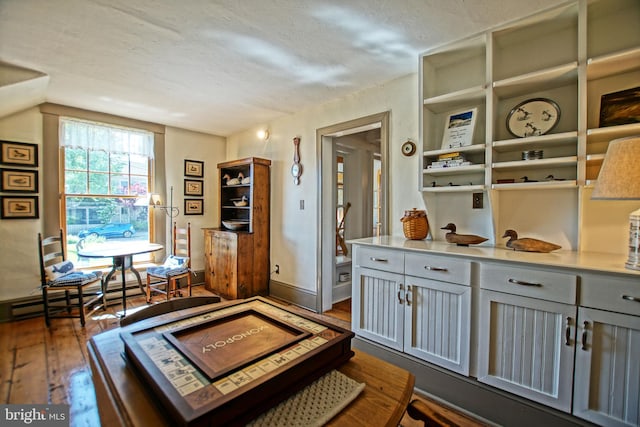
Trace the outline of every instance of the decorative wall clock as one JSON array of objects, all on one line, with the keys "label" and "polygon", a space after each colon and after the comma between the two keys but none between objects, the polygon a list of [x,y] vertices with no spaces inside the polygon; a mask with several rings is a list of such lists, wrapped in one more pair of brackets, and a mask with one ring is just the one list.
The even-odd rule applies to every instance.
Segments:
[{"label": "decorative wall clock", "polygon": [[294,156],[293,160],[294,162],[291,168],[291,173],[294,179],[294,184],[297,185],[300,183],[300,177],[302,174],[303,169],[300,160],[299,147],[300,141],[300,137],[293,137],[294,149]]}]

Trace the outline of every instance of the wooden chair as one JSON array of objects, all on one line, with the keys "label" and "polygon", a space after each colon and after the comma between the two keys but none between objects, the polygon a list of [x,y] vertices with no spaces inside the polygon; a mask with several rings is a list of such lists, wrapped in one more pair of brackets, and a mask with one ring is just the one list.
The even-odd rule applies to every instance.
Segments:
[{"label": "wooden chair", "polygon": [[190,223],[188,223],[186,228],[178,228],[176,223],[174,222],[172,231],[173,235],[173,248],[172,255],[168,256],[162,265],[147,268],[146,287],[146,302],[151,303],[152,292],[164,294],[168,300],[175,295],[181,295],[177,285],[178,280],[185,278],[187,283],[189,297],[192,295],[191,284],[192,279],[191,260]]},{"label": "wooden chair", "polygon": [[221,301],[220,297],[216,296],[199,296],[197,297],[192,297],[176,299],[162,302],[146,307],[127,316],[120,319],[120,326],[124,327],[136,322],[152,317],[175,311],[204,305],[217,303]]},{"label": "wooden chair", "polygon": [[[41,287],[43,295],[44,313],[46,325],[50,327],[50,318],[79,318],[82,326],[85,326],[85,308],[93,306],[91,311],[106,307],[106,301],[104,293],[104,285],[101,271],[87,273],[75,270],[72,262],[66,260],[66,255],[62,229],[57,236],[44,237],[38,232],[38,237],[41,283]],[[99,290],[87,290],[88,286],[100,283]],[[59,298],[54,298],[53,294],[58,294]],[[95,304],[101,300],[102,304]],[[78,314],[74,313],[77,308]]]}]

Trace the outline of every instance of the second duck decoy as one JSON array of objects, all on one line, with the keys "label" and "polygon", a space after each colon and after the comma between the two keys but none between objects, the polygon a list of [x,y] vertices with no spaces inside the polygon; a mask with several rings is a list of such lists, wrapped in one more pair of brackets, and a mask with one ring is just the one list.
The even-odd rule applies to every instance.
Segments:
[{"label": "second duck decoy", "polygon": [[518,234],[515,230],[509,229],[504,232],[503,238],[510,237],[506,244],[507,247],[517,251],[537,252],[546,253],[562,248],[559,245],[534,238],[518,238]]},{"label": "second duck decoy", "polygon": [[224,180],[226,180],[226,185],[239,185],[241,182],[242,181],[238,178],[231,178],[229,174],[225,174],[222,178]]}]

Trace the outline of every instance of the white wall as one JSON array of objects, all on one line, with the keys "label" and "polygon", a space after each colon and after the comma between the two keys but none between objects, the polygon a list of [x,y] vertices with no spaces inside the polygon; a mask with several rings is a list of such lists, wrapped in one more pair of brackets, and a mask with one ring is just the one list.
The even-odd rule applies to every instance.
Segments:
[{"label": "white wall", "polygon": [[[0,219],[0,277],[0,300],[6,300],[29,296],[33,294],[40,295],[39,285],[40,281],[37,233],[41,231],[42,219],[47,213],[40,210],[40,219],[22,219],[18,220]],[[18,142],[38,144],[39,152],[39,164],[42,165],[42,117],[37,107],[0,118],[0,139]],[[39,188],[42,188],[43,172],[39,166]]]},{"label": "white wall", "polygon": [[[231,159],[255,156],[272,159],[271,214],[271,263],[280,265],[280,275],[272,275],[272,279],[315,293],[318,270],[317,258],[320,245],[318,238],[319,221],[318,216],[319,182],[317,152],[316,129],[390,110],[389,200],[390,208],[390,234],[403,235],[400,221],[405,209],[416,207],[424,209],[424,204],[418,188],[418,154],[408,158],[401,154],[400,145],[409,138],[418,141],[418,125],[417,108],[418,104],[417,75],[413,74],[376,87],[266,123],[262,127],[269,128],[271,136],[267,143],[257,141],[256,133],[258,127],[227,137],[227,158]],[[292,139],[296,136],[301,137],[300,154],[304,170],[299,186],[294,185],[289,171],[293,160],[293,146]],[[300,200],[304,200],[305,210],[300,210]]]},{"label": "white wall", "polygon": [[[186,225],[187,221],[191,223],[191,236],[192,268],[197,271],[204,270],[204,235],[202,228],[219,226],[219,210],[217,205],[218,195],[218,174],[217,163],[225,161],[226,139],[223,137],[194,132],[182,129],[167,127],[165,133],[165,158],[166,194],[169,194],[169,189],[173,184],[174,190],[173,204],[181,210],[175,221],[180,225]],[[184,159],[204,161],[204,215],[184,215]],[[166,233],[170,232],[168,223]]]}]

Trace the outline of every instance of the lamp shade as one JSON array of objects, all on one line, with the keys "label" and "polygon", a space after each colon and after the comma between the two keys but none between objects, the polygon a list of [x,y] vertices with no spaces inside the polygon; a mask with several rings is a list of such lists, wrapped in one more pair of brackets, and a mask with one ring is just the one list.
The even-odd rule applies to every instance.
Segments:
[{"label": "lamp shade", "polygon": [[609,144],[609,146],[592,194],[592,199],[616,199],[620,200],[629,199],[640,199],[640,135],[630,137],[612,140]]},{"label": "lamp shade", "polygon": [[149,205],[152,206],[157,206],[161,205],[161,199],[159,194],[150,194],[149,201]]}]

